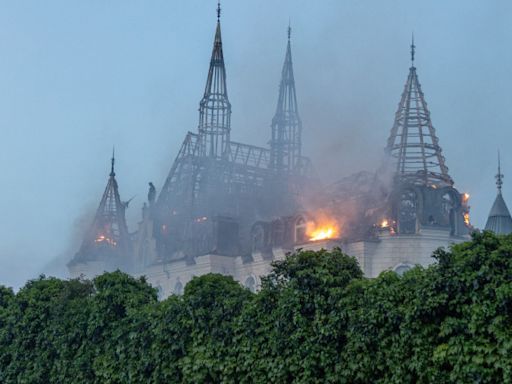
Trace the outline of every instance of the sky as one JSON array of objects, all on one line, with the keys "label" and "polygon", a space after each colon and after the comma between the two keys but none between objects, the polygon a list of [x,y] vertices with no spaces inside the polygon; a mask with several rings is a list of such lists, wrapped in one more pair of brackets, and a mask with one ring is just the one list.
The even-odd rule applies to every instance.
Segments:
[{"label": "sky", "polygon": [[[161,187],[187,131],[197,130],[198,104],[204,90],[216,21],[215,0],[92,0],[0,1],[0,284],[17,288],[42,273],[66,277],[66,263],[77,250],[106,185],[113,145],[116,151],[116,173],[123,201],[133,197],[127,216],[129,228],[136,231],[149,180]],[[449,171],[458,189],[471,195],[471,215],[474,226],[483,227],[496,193],[495,180],[498,148],[501,152],[505,200],[512,205],[512,115],[512,1],[320,0],[223,0],[222,5],[222,32],[230,101],[232,105],[232,140],[262,145],[267,145],[285,50],[288,22],[292,28],[292,49],[299,107],[303,125],[303,153],[309,156],[326,184],[360,170],[373,170],[378,167],[410,65],[409,44],[414,31],[417,70]]]}]

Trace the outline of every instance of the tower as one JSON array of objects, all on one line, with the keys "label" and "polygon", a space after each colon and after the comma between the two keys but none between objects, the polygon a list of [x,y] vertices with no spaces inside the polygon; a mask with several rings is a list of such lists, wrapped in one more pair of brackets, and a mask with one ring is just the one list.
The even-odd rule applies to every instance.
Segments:
[{"label": "tower", "polygon": [[201,145],[200,150],[202,155],[207,155],[213,157],[227,157],[229,152],[231,105],[228,98],[226,82],[226,72],[224,62],[222,44],[220,18],[220,3],[218,3],[217,12],[217,23],[213,47],[205,89],[203,97],[200,102],[199,113],[199,123],[198,127]]},{"label": "tower", "polygon": [[280,173],[293,173],[300,171],[301,163],[301,139],[302,123],[298,113],[297,101],[291,51],[291,27],[288,27],[288,38],[285,58],[282,70],[276,112],[272,120],[272,135],[270,143],[271,157],[271,167]]},{"label": "tower", "polygon": [[498,172],[496,176],[496,183],[498,192],[490,212],[485,226],[485,230],[492,231],[497,234],[508,234],[512,233],[512,218],[505,202],[502,195],[503,175],[501,172],[501,167],[499,153],[498,156]]},{"label": "tower", "polygon": [[139,269],[153,280],[157,286],[168,282],[167,291],[190,280],[191,276],[208,272],[233,273],[234,268],[240,268],[245,282],[252,269],[253,256],[259,260],[257,268],[266,268],[274,256],[273,249],[282,249],[287,232],[282,216],[290,216],[296,212],[296,190],[311,179],[312,169],[310,160],[300,156],[300,120],[298,116],[292,65],[289,30],[286,56],[283,68],[277,111],[272,123],[271,149],[232,141],[230,120],[231,108],[226,85],[226,74],[221,36],[220,7],[218,3],[215,36],[204,93],[200,102],[198,131],[187,133],[156,200],[154,187],[150,185],[150,191],[134,246]]},{"label": "tower", "polygon": [[414,64],[415,52],[414,37],[411,44],[411,65],[406,83],[395,116],[395,121],[386,148],[386,152],[396,159],[395,176],[401,180],[418,185],[441,187],[453,185],[453,181],[448,174],[448,170],[430,116]]},{"label": "tower", "polygon": [[411,45],[411,65],[406,83],[400,101],[386,149],[386,153],[395,160],[394,169],[394,181],[391,194],[391,215],[396,225],[396,232],[403,234],[415,234],[426,228],[449,230],[451,235],[466,235],[470,226],[469,221],[469,208],[466,194],[462,195],[453,187],[454,183],[448,172],[436,132],[433,126],[414,63],[415,53],[414,36]]},{"label": "tower", "polygon": [[128,204],[121,201],[118,188],[114,166],[115,162],[114,154],[112,154],[110,175],[104,192],[92,223],[83,240],[81,247],[69,264],[70,270],[74,269],[80,272],[80,264],[96,265],[99,274],[104,270],[110,270],[119,268],[125,270],[131,270],[132,254],[132,245],[125,218],[125,210]]}]

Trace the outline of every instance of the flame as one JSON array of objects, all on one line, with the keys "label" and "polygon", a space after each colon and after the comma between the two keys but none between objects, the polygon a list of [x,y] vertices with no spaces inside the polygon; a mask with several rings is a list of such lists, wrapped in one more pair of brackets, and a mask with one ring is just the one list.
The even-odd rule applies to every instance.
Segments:
[{"label": "flame", "polygon": [[389,223],[387,219],[383,219],[383,220],[380,225],[382,227],[380,228],[385,228],[389,227]]},{"label": "flame", "polygon": [[462,198],[462,202],[465,204],[469,201],[470,195],[469,193],[463,193]]},{"label": "flame", "polygon": [[104,235],[100,234],[95,240],[95,243],[101,243],[105,242],[112,246],[116,246],[117,244],[117,242],[115,240],[108,237]]},{"label": "flame", "polygon": [[467,226],[471,226],[470,221],[470,217],[469,212],[465,212],[463,215],[465,225]]},{"label": "flame", "polygon": [[312,232],[309,239],[311,241],[315,241],[329,239],[335,237],[335,233],[336,233],[335,229],[331,227],[327,227],[329,228],[321,228]]},{"label": "flame", "polygon": [[334,220],[326,217],[322,217],[317,223],[313,222],[308,222],[306,230],[306,234],[310,241],[316,241],[330,239],[339,237],[339,228],[337,222]]}]

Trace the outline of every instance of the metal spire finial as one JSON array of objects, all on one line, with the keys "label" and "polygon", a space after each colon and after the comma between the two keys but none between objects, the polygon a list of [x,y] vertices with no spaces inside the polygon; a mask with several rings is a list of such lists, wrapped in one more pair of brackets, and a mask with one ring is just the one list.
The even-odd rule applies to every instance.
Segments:
[{"label": "metal spire finial", "polygon": [[218,22],[220,22],[221,8],[220,4],[220,0],[218,1],[217,12],[217,18]]},{"label": "metal spire finial", "polygon": [[114,166],[115,162],[115,148],[114,146],[112,151],[111,166],[111,171],[110,176],[115,176]]},{"label": "metal spire finial", "polygon": [[501,172],[501,168],[500,153],[498,149],[498,174],[495,176],[496,180],[496,184],[498,189],[498,193],[502,194],[501,193],[501,189],[502,189],[504,175]]},{"label": "metal spire finial", "polygon": [[410,45],[411,51],[411,60],[412,66],[414,66],[415,54],[415,49],[416,47],[414,43],[414,32],[412,35],[411,47]]},{"label": "metal spire finial", "polygon": [[290,40],[291,36],[291,22],[289,18],[289,23],[287,32],[288,36],[288,40]]}]

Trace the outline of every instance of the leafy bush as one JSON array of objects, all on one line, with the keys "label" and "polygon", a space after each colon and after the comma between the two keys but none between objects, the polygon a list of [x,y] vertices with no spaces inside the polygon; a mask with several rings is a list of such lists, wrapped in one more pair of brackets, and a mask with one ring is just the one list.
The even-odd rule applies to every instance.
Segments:
[{"label": "leafy bush", "polygon": [[255,295],[229,277],[213,274],[196,277],[187,285],[183,296],[172,296],[158,303],[156,292],[143,278],[137,279],[120,272],[106,273],[92,280],[61,280],[42,276],[29,282],[15,294],[11,289],[0,286],[0,383],[266,383],[270,382],[325,383],[423,383],[468,382],[483,383],[512,382],[512,236],[498,236],[485,232],[475,235],[472,241],[434,252],[437,263],[427,268],[417,267],[400,276],[392,272],[384,272],[376,279],[365,279],[355,260],[336,249],[329,251],[299,251],[273,264],[273,272],[263,280],[262,289]]}]

